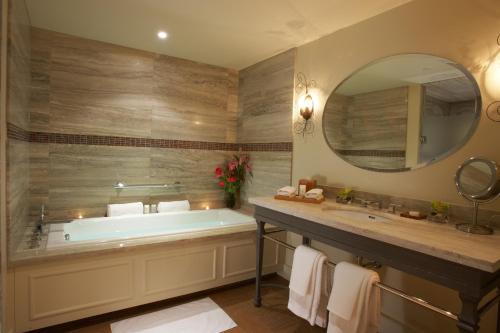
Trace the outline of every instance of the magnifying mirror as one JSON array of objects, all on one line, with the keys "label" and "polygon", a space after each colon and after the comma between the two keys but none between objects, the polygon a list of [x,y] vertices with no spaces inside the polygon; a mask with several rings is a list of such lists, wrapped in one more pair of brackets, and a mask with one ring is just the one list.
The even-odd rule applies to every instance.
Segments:
[{"label": "magnifying mirror", "polygon": [[464,223],[455,225],[457,229],[469,233],[486,235],[494,233],[492,229],[485,226],[479,225],[477,220],[479,204],[494,201],[500,194],[500,176],[497,164],[493,161],[482,158],[472,157],[463,163],[458,169],[455,178],[455,184],[460,195],[472,202],[474,206],[473,217],[473,223]]}]

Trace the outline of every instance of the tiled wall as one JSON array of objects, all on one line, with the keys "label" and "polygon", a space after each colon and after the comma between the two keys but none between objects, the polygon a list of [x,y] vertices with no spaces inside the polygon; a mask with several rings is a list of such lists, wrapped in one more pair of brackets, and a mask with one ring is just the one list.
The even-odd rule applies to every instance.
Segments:
[{"label": "tiled wall", "polygon": [[276,189],[290,184],[291,175],[292,143],[292,117],[293,101],[295,48],[242,70],[239,74],[239,89],[237,139],[241,142],[289,143],[290,150],[277,152],[255,152],[251,154],[254,173],[254,177],[252,181],[245,185],[241,196],[245,199],[251,196],[268,195],[274,194]]},{"label": "tiled wall", "polygon": [[[8,60],[8,94],[7,117],[8,122],[18,127],[22,132],[29,129],[29,116],[28,107],[30,96],[30,25],[28,13],[24,1],[9,1],[9,37]],[[28,219],[29,187],[29,145],[27,141],[8,138],[7,169],[8,215],[9,249],[11,250],[22,236]]]},{"label": "tiled wall", "polygon": [[[289,184],[291,171],[291,121],[294,51],[284,53],[242,71],[240,80],[237,71],[84,39],[34,28],[32,32],[32,95],[30,107],[31,127],[27,133],[11,125],[11,135],[21,139],[27,136],[30,142],[31,202],[31,213],[33,220],[38,215],[42,204],[46,205],[48,220],[70,219],[79,216],[104,216],[107,203],[138,201],[154,203],[160,200],[189,199],[195,208],[223,206],[223,193],[217,186],[213,173],[214,168],[240,149],[251,154],[255,178],[245,187],[244,194],[256,195],[273,193],[276,187]],[[112,187],[118,180],[129,184],[182,182],[180,190],[116,190]]]},{"label": "tiled wall", "polygon": [[[232,70],[98,42],[34,28],[32,34],[32,80],[33,96],[31,106],[31,211],[33,216],[37,215],[42,204],[47,206],[48,219],[55,220],[73,218],[77,216],[105,216],[106,204],[136,200],[151,204],[161,200],[188,199],[197,207],[208,205],[220,207],[223,196],[213,177],[213,168],[228,157],[236,139],[236,126],[238,74]],[[181,190],[115,190],[112,185],[119,181],[130,184],[182,182]]]}]

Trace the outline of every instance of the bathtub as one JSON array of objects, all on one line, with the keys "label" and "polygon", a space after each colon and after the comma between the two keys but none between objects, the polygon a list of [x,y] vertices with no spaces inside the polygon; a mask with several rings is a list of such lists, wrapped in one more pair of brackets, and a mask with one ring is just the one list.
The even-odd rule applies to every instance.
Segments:
[{"label": "bathtub", "polygon": [[138,238],[198,232],[214,229],[228,228],[245,224],[255,224],[255,218],[229,209],[213,209],[205,210],[137,215],[76,219],[69,223],[55,224],[50,224],[47,245],[47,249],[86,244],[133,239]]},{"label": "bathtub", "polygon": [[[49,226],[48,248],[38,250],[30,260],[15,263],[13,276],[15,316],[15,332],[19,333],[147,304],[254,279],[256,270],[256,223],[252,217],[227,209],[207,210],[124,216],[119,217],[78,219],[66,224],[53,224]],[[278,272],[283,269],[284,253],[275,243],[266,240],[262,262],[263,275]],[[283,239],[286,235],[276,234]]]}]

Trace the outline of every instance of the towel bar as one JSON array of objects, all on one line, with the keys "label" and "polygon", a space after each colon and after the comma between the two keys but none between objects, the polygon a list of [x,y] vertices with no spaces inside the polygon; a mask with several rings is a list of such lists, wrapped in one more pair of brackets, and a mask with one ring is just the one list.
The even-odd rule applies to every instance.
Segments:
[{"label": "towel bar", "polygon": [[[414,296],[408,295],[402,291],[391,287],[384,284],[380,282],[374,284],[381,289],[395,295],[407,300],[413,303],[423,307],[440,314],[448,318],[453,320],[458,321],[458,317],[456,314],[433,305],[424,300]],[[266,235],[263,235],[263,239],[264,238],[273,242],[290,250],[294,251],[297,248],[287,243]],[[480,310],[481,313],[486,311],[490,308],[500,300],[500,294],[497,294],[494,298],[485,304]],[[337,265],[330,261],[326,261],[326,265],[333,268]]]},{"label": "towel bar", "polygon": [[128,185],[122,182],[118,182],[112,187],[115,189],[130,189],[151,188],[163,188],[167,189],[172,188],[177,188],[182,187],[182,186],[179,181],[172,184],[142,184]]},{"label": "towel bar", "polygon": [[[459,294],[460,312],[453,313],[428,303],[419,298],[408,295],[404,292],[380,283],[378,287],[388,293],[430,310],[454,321],[459,332],[464,333],[477,333],[479,329],[479,324],[486,311],[494,311],[497,319],[497,331],[500,333],[500,307],[496,310],[496,305],[500,300],[500,268],[491,272],[444,258],[438,254],[434,255],[422,253],[412,248],[399,246],[370,237],[360,235],[354,231],[344,230],[333,225],[318,223],[298,215],[288,209],[279,209],[267,208],[267,200],[253,199],[255,207],[254,216],[257,224],[256,237],[256,273],[254,305],[259,308],[262,304],[262,297],[261,288],[265,245],[269,240],[265,238],[267,224],[302,236],[302,244],[310,245],[309,241],[314,240],[348,252],[369,257],[384,265],[389,266],[404,272],[455,290]],[[289,249],[294,250],[293,246],[285,243]]]}]

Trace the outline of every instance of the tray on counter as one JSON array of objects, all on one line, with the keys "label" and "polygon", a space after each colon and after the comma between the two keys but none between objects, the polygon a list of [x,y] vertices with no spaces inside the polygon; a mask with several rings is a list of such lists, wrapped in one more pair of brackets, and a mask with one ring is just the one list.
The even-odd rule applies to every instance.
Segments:
[{"label": "tray on counter", "polygon": [[319,204],[325,201],[325,198],[323,197],[319,200],[310,198],[306,198],[302,196],[294,196],[292,197],[288,196],[276,195],[275,194],[274,199],[279,200],[292,201],[297,202],[310,203],[315,204]]}]

